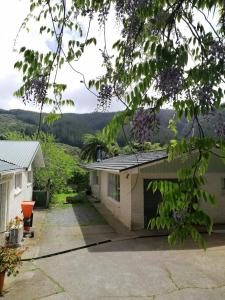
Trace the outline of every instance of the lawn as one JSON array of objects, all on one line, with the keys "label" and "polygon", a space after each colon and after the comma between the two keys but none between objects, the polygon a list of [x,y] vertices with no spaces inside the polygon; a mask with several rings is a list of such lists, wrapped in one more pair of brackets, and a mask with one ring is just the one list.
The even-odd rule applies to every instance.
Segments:
[{"label": "lawn", "polygon": [[[67,208],[71,206],[79,205],[86,206],[91,206],[90,202],[89,202],[85,193],[84,192],[76,193],[78,192],[74,192],[70,193],[56,193],[52,195],[50,202],[50,208]],[[69,197],[74,197],[74,200],[71,202],[73,203],[67,203],[66,198]]]}]

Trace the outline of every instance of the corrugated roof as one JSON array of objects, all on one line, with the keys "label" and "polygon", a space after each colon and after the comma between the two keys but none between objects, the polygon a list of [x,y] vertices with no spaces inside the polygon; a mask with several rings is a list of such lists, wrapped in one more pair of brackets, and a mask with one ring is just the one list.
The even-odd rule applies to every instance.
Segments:
[{"label": "corrugated roof", "polygon": [[33,141],[7,141],[3,140],[5,141],[0,141],[0,160],[6,161],[7,162],[18,166],[24,168],[28,168],[29,166],[32,162],[38,150],[39,146],[39,142]]},{"label": "corrugated roof", "polygon": [[4,161],[0,160],[0,172],[1,172],[9,171],[14,170],[22,168],[18,166]]},{"label": "corrugated roof", "polygon": [[140,166],[145,164],[163,159],[167,157],[167,155],[166,151],[158,150],[160,151],[154,151],[146,153],[141,153],[130,155],[121,155],[111,158],[103,160],[99,162],[92,163],[85,166],[87,169],[100,170],[105,170],[122,171]]}]

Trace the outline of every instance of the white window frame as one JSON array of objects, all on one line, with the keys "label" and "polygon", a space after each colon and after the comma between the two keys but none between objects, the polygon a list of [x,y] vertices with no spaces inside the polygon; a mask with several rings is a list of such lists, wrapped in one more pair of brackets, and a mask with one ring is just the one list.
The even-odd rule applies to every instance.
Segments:
[{"label": "white window frame", "polygon": [[99,185],[99,174],[97,170],[95,170],[91,172],[91,184],[94,185]]},{"label": "white window frame", "polygon": [[108,173],[108,197],[109,197],[117,202],[120,202],[120,175],[112,173]]},{"label": "white window frame", "polygon": [[[5,180],[1,181],[0,180],[0,185],[5,186],[4,190],[5,192],[4,196],[2,198],[1,196],[1,201],[4,200],[4,204],[2,201],[0,204],[1,210],[3,209],[4,211],[0,211],[0,219],[1,217],[0,224],[0,231],[4,231],[6,229],[6,225],[8,217],[8,206],[9,188],[9,181],[3,181]],[[1,191],[3,191],[3,188],[1,188]]]},{"label": "white window frame", "polygon": [[16,173],[15,176],[15,194],[17,194],[21,192],[22,188],[22,173]]},{"label": "white window frame", "polygon": [[33,173],[30,169],[30,171],[27,171],[27,184],[30,185],[33,183]]}]

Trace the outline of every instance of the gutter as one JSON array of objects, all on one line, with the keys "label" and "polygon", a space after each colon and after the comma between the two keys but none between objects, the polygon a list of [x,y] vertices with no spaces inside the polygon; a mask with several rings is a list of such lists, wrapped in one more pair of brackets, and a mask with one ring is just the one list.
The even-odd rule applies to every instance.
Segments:
[{"label": "gutter", "polygon": [[1,171],[0,174],[0,178],[2,178],[2,176],[14,174],[17,172],[21,172],[27,169],[23,168],[19,168],[17,169],[9,170],[5,171]]}]

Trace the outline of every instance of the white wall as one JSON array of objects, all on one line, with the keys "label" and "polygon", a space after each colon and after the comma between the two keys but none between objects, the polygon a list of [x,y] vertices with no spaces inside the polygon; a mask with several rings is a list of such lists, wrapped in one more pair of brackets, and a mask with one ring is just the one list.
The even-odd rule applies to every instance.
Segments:
[{"label": "white wall", "polygon": [[202,201],[201,205],[205,212],[212,218],[215,223],[221,223],[225,224],[225,194],[224,183],[225,173],[223,174],[208,173],[206,177],[207,182],[205,186],[205,190],[215,195],[217,202],[215,207],[212,207],[212,205],[203,201]]},{"label": "white wall", "polygon": [[101,180],[100,171],[95,171],[97,172],[98,180],[98,184],[96,184],[93,182],[92,171],[89,174],[89,180],[91,188],[91,190],[93,197],[98,198],[100,198],[100,188]]},{"label": "white wall", "polygon": [[[14,219],[17,215],[21,217],[22,219],[21,206],[21,202],[24,201],[31,201],[32,199],[32,193],[33,185],[32,183],[28,183],[28,171],[24,171],[20,172],[14,172],[9,175],[1,177],[3,181],[6,177],[9,184],[8,203],[8,209],[7,218],[9,222],[11,220],[9,219]],[[21,190],[15,190],[15,174],[20,174],[18,173],[22,173],[22,186]]]},{"label": "white wall", "polygon": [[111,174],[102,170],[100,173],[100,181],[101,183],[100,188],[100,192],[99,197],[102,203],[111,211],[113,215],[119,219],[125,226],[131,229],[131,191],[130,187],[131,183],[131,175],[130,177],[128,173],[123,173],[120,177],[120,202],[117,201],[109,196],[108,195],[108,174]]},{"label": "white wall", "polygon": [[[177,178],[176,171],[180,168],[188,166],[188,163],[181,160],[176,160],[170,163],[165,160],[160,163],[150,164],[143,168],[138,168],[125,172],[120,173],[120,203],[108,196],[108,172],[102,171],[99,172],[100,176],[100,191],[96,192],[96,197],[100,199],[105,206],[126,226],[131,229],[140,229],[144,228],[144,179],[162,179]],[[210,163],[208,172],[206,176],[207,182],[205,189],[216,196],[217,200],[217,206],[213,207],[209,204],[202,202],[202,207],[206,213],[210,215],[215,223],[225,223],[225,188],[224,184],[225,172],[225,166],[214,157]]]}]

